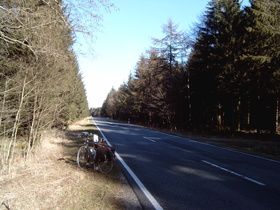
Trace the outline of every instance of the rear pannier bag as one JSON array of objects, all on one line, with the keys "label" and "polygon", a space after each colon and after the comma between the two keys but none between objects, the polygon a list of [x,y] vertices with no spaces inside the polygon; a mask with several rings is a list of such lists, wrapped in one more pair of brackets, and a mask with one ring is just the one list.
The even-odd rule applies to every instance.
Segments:
[{"label": "rear pannier bag", "polygon": [[99,147],[97,148],[96,149],[96,160],[104,161],[107,160],[111,160],[111,158],[112,158],[108,149],[110,149],[114,155],[114,153],[115,149],[113,148],[103,147]]}]

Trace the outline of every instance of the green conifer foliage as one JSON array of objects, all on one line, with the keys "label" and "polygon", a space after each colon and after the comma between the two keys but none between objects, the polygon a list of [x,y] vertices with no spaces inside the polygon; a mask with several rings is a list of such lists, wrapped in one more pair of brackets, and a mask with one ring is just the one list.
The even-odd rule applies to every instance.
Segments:
[{"label": "green conifer foliage", "polygon": [[14,0],[10,1],[1,1],[0,6],[0,70],[0,80],[1,84],[0,89],[0,131],[1,143],[8,145],[2,154],[1,159],[5,163],[11,164],[15,153],[15,149],[20,140],[21,147],[26,149],[20,152],[27,156],[32,150],[33,146],[39,141],[41,132],[54,127],[64,129],[70,121],[83,117],[88,115],[88,106],[84,87],[79,71],[75,55],[72,49],[73,42],[73,30],[66,14],[66,9],[61,1],[29,0],[21,1]]}]

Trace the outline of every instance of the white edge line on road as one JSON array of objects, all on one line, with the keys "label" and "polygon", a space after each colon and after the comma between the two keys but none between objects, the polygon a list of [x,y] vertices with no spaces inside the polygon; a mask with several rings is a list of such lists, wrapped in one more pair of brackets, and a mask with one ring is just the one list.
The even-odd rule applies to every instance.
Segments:
[{"label": "white edge line on road", "polygon": [[[134,173],[124,161],[116,151],[115,154],[116,156],[123,166],[134,180],[137,184],[141,190],[145,195],[147,198],[152,204],[156,210],[163,210],[163,209],[160,205],[147,189]],[[96,124],[92,117],[92,120],[94,124],[97,128],[103,137],[104,138],[105,138],[109,146],[111,146],[107,139],[103,133]]]},{"label": "white edge line on road", "polygon": [[256,184],[263,186],[265,186],[265,184],[250,178],[243,175],[230,170],[217,165],[207,161],[203,160],[201,161],[203,162],[214,167],[218,168],[222,170],[230,173],[237,176],[247,180]]}]

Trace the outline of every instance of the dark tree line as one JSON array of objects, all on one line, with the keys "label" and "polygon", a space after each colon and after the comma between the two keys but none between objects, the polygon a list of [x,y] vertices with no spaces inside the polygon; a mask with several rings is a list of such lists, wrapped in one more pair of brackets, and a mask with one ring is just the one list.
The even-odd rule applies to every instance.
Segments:
[{"label": "dark tree line", "polygon": [[[5,165],[11,165],[16,153],[27,155],[32,151],[33,147],[39,140],[42,132],[52,128],[65,128],[69,122],[88,116],[89,112],[85,91],[75,54],[73,50],[74,39],[77,31],[81,32],[89,32],[87,28],[76,24],[80,21],[75,20],[75,16],[71,15],[72,11],[76,14],[82,11],[84,4],[92,5],[92,9],[95,13],[96,2],[89,0],[80,2],[78,7],[74,6],[75,1],[47,0],[6,0],[0,2],[0,139],[0,169]],[[96,21],[99,16],[93,15]],[[105,4],[107,0],[100,3]],[[86,8],[87,12],[89,7]]]},{"label": "dark tree line", "polygon": [[171,129],[181,129],[202,132],[214,131],[219,132],[231,132],[242,131],[279,133],[279,119],[280,57],[280,2],[276,0],[252,0],[250,6],[242,8],[238,0],[211,0],[208,5],[200,23],[195,26],[195,37],[188,36],[183,32],[178,31],[178,26],[170,20],[163,28],[164,37],[160,39],[153,39],[154,47],[141,56],[136,66],[135,74],[129,76],[128,82],[121,85],[118,90],[111,89],[100,111],[100,115],[125,121],[129,119],[133,122],[153,126],[163,127]]}]

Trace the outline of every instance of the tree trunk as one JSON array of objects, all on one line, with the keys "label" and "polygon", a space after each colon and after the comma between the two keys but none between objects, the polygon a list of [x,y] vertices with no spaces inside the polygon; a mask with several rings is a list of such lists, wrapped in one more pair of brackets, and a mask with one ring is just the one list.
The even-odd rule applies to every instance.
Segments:
[{"label": "tree trunk", "polygon": [[279,98],[275,99],[277,100],[276,103],[276,117],[275,122],[276,134],[279,134],[280,132],[279,121],[280,117],[279,106]]},{"label": "tree trunk", "polygon": [[217,122],[218,126],[218,131],[221,131],[222,129],[222,116],[221,109],[222,107],[220,103],[218,105]]},{"label": "tree trunk", "polygon": [[237,124],[238,122],[237,127],[237,128],[238,133],[241,129],[241,113],[240,109],[241,105],[241,100],[239,96],[237,106],[237,117],[238,115]]},{"label": "tree trunk", "polygon": [[14,149],[16,144],[18,128],[20,123],[20,119],[21,113],[23,106],[25,95],[26,77],[25,77],[22,88],[21,93],[20,101],[19,105],[15,119],[15,120],[13,128],[12,135],[8,150],[7,158],[8,164],[8,168],[10,174],[11,165],[13,160],[14,154]]},{"label": "tree trunk", "polygon": [[34,92],[34,95],[35,93],[33,108],[32,122],[30,126],[30,130],[29,134],[28,145],[26,153],[26,157],[28,157],[30,152],[31,152],[31,149],[34,143],[35,133],[36,133],[35,130],[36,117],[37,107],[37,102],[38,96],[36,92],[36,89]]},{"label": "tree trunk", "polygon": [[247,114],[247,126],[250,134],[251,130],[251,126],[250,123],[251,125],[251,121],[250,118],[251,120],[250,106],[250,101],[248,101]]},{"label": "tree trunk", "polygon": [[1,128],[3,116],[3,114],[5,110],[6,95],[7,87],[9,80],[6,80],[5,83],[5,88],[3,94],[2,108],[1,112],[0,121],[0,128]]}]

